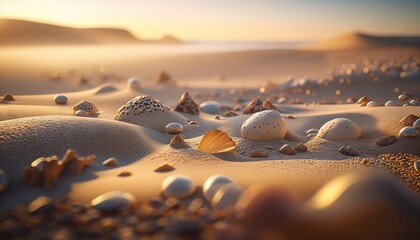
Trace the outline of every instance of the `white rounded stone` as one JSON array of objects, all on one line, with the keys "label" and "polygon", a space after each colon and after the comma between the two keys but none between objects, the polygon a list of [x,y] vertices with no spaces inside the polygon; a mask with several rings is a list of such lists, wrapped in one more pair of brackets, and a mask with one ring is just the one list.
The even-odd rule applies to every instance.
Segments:
[{"label": "white rounded stone", "polygon": [[137,90],[141,88],[141,83],[140,79],[139,79],[136,77],[133,77],[129,78],[127,82],[127,86],[128,88],[133,90]]},{"label": "white rounded stone", "polygon": [[64,95],[56,95],[54,98],[55,103],[58,104],[66,104],[68,100],[68,98]]},{"label": "white rounded stone", "polygon": [[166,132],[170,134],[178,134],[182,132],[183,130],[183,125],[179,123],[169,123],[166,127]]},{"label": "white rounded stone", "polygon": [[386,102],[385,105],[386,106],[396,106],[396,105],[395,101],[390,100]]},{"label": "white rounded stone", "polygon": [[418,119],[413,123],[413,127],[417,129],[420,129],[420,119]]},{"label": "white rounded stone", "polygon": [[130,193],[125,192],[121,191],[111,191],[100,195],[91,201],[90,205],[94,208],[98,210],[103,213],[113,213],[122,209],[128,207],[135,202],[135,197]]},{"label": "white rounded stone", "polygon": [[77,110],[75,113],[76,116],[80,116],[85,117],[89,116],[89,113],[85,112],[87,111],[81,110]]},{"label": "white rounded stone", "polygon": [[411,100],[409,103],[410,105],[415,106],[420,106],[420,102],[415,100]]},{"label": "white rounded stone", "polygon": [[219,103],[215,101],[208,101],[201,103],[199,106],[200,111],[203,112],[210,114],[217,114],[221,109],[221,107]]},{"label": "white rounded stone", "polygon": [[378,105],[379,104],[375,101],[372,101],[368,102],[366,106],[369,107],[377,107]]},{"label": "white rounded stone", "polygon": [[205,198],[209,201],[211,201],[216,193],[220,188],[226,184],[234,182],[228,177],[223,175],[214,175],[210,177],[204,182],[203,189],[203,194]]},{"label": "white rounded stone", "polygon": [[243,193],[244,192],[244,188],[238,184],[236,183],[230,183],[223,185],[216,193],[211,202],[212,207],[216,209],[221,210],[234,207],[237,202]]},{"label": "white rounded stone", "polygon": [[252,140],[268,140],[279,139],[284,138],[287,132],[287,127],[286,123],[281,115],[278,111],[272,110],[266,110],[259,112],[255,113],[248,118],[243,124],[241,128],[241,136],[247,139]]},{"label": "white rounded stone", "polygon": [[360,128],[352,121],[348,119],[344,118],[337,118],[329,121],[324,124],[320,129],[317,135],[317,137],[327,139],[333,141],[339,141],[354,140],[360,138],[360,137],[362,133]]},{"label": "white rounded stone", "polygon": [[418,130],[417,132],[416,128],[408,126],[409,127],[405,127],[400,130],[399,135],[403,137],[409,138],[416,137],[418,134]]},{"label": "white rounded stone", "polygon": [[167,197],[184,198],[189,196],[194,193],[196,189],[196,185],[192,178],[188,176],[184,175],[173,175],[169,176],[163,181],[162,186],[163,194]]}]

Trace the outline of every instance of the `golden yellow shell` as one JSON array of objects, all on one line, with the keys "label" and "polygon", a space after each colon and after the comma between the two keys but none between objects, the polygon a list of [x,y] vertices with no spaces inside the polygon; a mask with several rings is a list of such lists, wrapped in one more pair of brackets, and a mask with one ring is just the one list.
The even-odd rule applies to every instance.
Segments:
[{"label": "golden yellow shell", "polygon": [[220,130],[215,129],[206,133],[203,137],[198,147],[198,150],[209,153],[235,152],[236,148],[236,143],[224,132]]}]

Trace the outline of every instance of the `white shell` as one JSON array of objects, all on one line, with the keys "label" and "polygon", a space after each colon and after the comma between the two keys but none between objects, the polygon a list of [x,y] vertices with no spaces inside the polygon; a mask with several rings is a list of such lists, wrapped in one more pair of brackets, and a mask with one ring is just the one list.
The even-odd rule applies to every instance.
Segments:
[{"label": "white shell", "polygon": [[412,127],[405,127],[401,129],[399,133],[400,136],[408,138],[415,137],[418,135],[418,130],[417,132],[416,128]]},{"label": "white shell", "polygon": [[386,102],[385,105],[386,106],[396,106],[396,105],[395,101],[390,100]]},{"label": "white shell", "polygon": [[320,129],[317,135],[317,137],[327,139],[333,141],[339,141],[354,140],[360,138],[361,134],[361,129],[352,121],[348,119],[344,118],[337,118],[329,121],[324,124]]},{"label": "white shell", "polygon": [[420,129],[420,119],[418,119],[413,123],[413,127],[417,129]]},{"label": "white shell", "polygon": [[226,184],[234,182],[228,177],[223,175],[214,175],[210,177],[204,182],[203,189],[203,194],[205,198],[209,201],[211,201],[216,193],[220,188]]},{"label": "white shell", "polygon": [[85,117],[89,116],[89,113],[85,112],[87,111],[81,110],[77,110],[75,113],[76,116],[80,116]]},{"label": "white shell", "polygon": [[94,208],[104,213],[113,212],[117,211],[121,209],[129,206],[135,202],[135,197],[130,193],[119,191],[111,191],[100,195],[91,201],[90,205]]},{"label": "white shell", "polygon": [[183,125],[179,123],[169,123],[166,127],[166,132],[170,134],[178,134],[182,132],[183,130]]},{"label": "white shell", "polygon": [[203,112],[210,114],[216,114],[220,111],[221,107],[219,103],[215,101],[208,101],[201,103],[199,106],[200,111]]},{"label": "white shell", "polygon": [[234,207],[244,191],[244,188],[239,185],[240,184],[234,183],[228,183],[221,187],[216,193],[213,198],[211,202],[212,207],[216,209],[221,210],[226,208],[230,208]]},{"label": "white shell", "polygon": [[283,118],[278,111],[272,110],[266,110],[259,112],[255,113],[248,118],[243,124],[241,128],[241,136],[247,139],[254,140],[270,140],[282,138],[286,135],[287,131],[287,127],[286,123]]},{"label": "white shell", "polygon": [[173,175],[169,176],[163,181],[162,186],[163,194],[167,197],[184,198],[189,196],[194,193],[196,189],[196,185],[192,178],[188,176],[184,175]]},{"label": "white shell", "polygon": [[369,107],[377,107],[378,105],[379,104],[375,101],[372,101],[368,102],[366,106]]},{"label": "white shell", "polygon": [[64,95],[56,95],[54,99],[55,103],[58,104],[66,104],[68,100],[68,98]]},{"label": "white shell", "polygon": [[141,81],[136,77],[132,77],[130,78],[129,78],[127,82],[127,86],[129,89],[136,90],[141,88]]}]

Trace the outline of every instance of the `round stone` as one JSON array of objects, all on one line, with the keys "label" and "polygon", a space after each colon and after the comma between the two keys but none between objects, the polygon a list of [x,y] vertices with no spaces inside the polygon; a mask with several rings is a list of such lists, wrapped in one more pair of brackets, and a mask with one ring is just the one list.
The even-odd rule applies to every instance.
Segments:
[{"label": "round stone", "polygon": [[163,181],[162,186],[163,193],[166,197],[183,198],[187,197],[194,193],[196,189],[196,185],[192,178],[188,176],[184,175],[173,175],[169,176]]},{"label": "round stone", "polygon": [[10,181],[8,176],[6,172],[2,169],[0,169],[0,194],[4,192],[6,190],[8,186]]},{"label": "round stone", "polygon": [[368,102],[366,106],[369,107],[377,107],[378,105],[379,104],[375,101],[372,101]]},{"label": "round stone", "polygon": [[279,152],[287,155],[296,155],[297,153],[295,149],[291,146],[288,144],[284,144],[279,150]]},{"label": "round stone", "polygon": [[166,127],[166,129],[165,127],[167,133],[172,134],[180,134],[183,130],[183,125],[179,123],[169,123]]},{"label": "round stone", "polygon": [[120,210],[128,207],[132,205],[135,201],[135,197],[130,193],[125,192],[121,191],[111,191],[100,195],[91,201],[90,205],[101,212],[106,214],[118,212]]},{"label": "round stone", "polygon": [[409,105],[416,106],[420,106],[420,101],[412,100],[409,102]]},{"label": "round stone", "polygon": [[75,113],[76,116],[80,116],[85,117],[89,116],[89,113],[83,110],[77,110]]},{"label": "round stone", "polygon": [[64,95],[56,95],[54,99],[55,103],[58,104],[66,104],[68,100],[68,98]]},{"label": "round stone", "polygon": [[385,104],[385,106],[396,106],[396,105],[395,101],[389,100],[391,101],[387,101]]},{"label": "round stone", "polygon": [[87,100],[82,100],[73,106],[73,111],[76,112],[79,110],[82,110],[88,113],[89,114],[94,114],[98,112],[99,111],[95,104],[91,101]]},{"label": "round stone", "polygon": [[233,208],[241,196],[244,191],[243,187],[236,183],[228,183],[221,187],[216,193],[213,198],[211,202],[212,207],[216,209],[221,210],[228,208]]},{"label": "round stone", "polygon": [[405,94],[402,94],[398,96],[398,99],[401,100],[408,100],[409,96]]},{"label": "round stone", "polygon": [[412,127],[405,127],[401,129],[399,133],[400,136],[408,138],[416,137],[418,134],[418,130],[417,132],[416,128]]},{"label": "round stone", "polygon": [[315,133],[316,134],[320,131],[317,129],[311,128],[313,129],[310,129],[306,131],[306,135],[312,134]]},{"label": "round stone", "polygon": [[317,135],[317,137],[327,139],[333,141],[339,141],[354,140],[359,139],[362,133],[360,128],[352,121],[348,119],[344,118],[337,118],[329,121],[322,126],[319,131]]},{"label": "round stone", "polygon": [[208,101],[201,103],[199,106],[200,111],[203,112],[210,114],[217,114],[221,109],[221,107],[219,103],[215,101]]},{"label": "round stone", "polygon": [[139,79],[136,77],[133,77],[129,78],[127,82],[127,86],[128,88],[133,90],[137,90],[141,88],[141,83],[140,79]]},{"label": "round stone", "polygon": [[413,123],[413,127],[417,129],[420,129],[420,119],[418,119]]},{"label": "round stone", "polygon": [[216,193],[220,188],[226,184],[234,182],[228,177],[223,175],[214,175],[210,177],[204,182],[203,189],[203,194],[205,198],[209,201],[211,201]]},{"label": "round stone", "polygon": [[278,111],[272,110],[265,110],[253,114],[244,122],[241,128],[241,136],[247,139],[252,140],[268,140],[279,139],[284,138],[287,132],[287,127],[286,123],[281,115]]}]

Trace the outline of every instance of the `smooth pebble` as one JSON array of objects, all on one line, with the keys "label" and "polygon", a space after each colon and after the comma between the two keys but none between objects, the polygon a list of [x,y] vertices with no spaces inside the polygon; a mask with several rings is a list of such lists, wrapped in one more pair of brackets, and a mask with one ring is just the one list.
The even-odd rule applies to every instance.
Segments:
[{"label": "smooth pebble", "polygon": [[223,175],[214,175],[210,177],[204,182],[203,189],[203,194],[205,198],[209,201],[211,201],[216,193],[220,188],[226,184],[234,182],[228,177]]},{"label": "smooth pebble", "polygon": [[405,127],[400,130],[399,135],[406,138],[412,138],[417,136],[418,134],[418,130],[417,132],[416,128],[412,127]]},{"label": "smooth pebble", "polygon": [[417,129],[420,129],[420,119],[418,119],[413,123],[413,127]]},{"label": "smooth pebble", "polygon": [[129,89],[136,90],[141,88],[141,81],[136,77],[132,77],[127,80],[127,86]]},{"label": "smooth pebble", "polygon": [[165,178],[162,184],[162,189],[163,193],[166,197],[183,198],[187,197],[194,193],[196,189],[196,185],[192,178],[188,176],[184,175],[181,175],[177,174],[179,175],[172,175]]},{"label": "smooth pebble", "polygon": [[211,202],[212,207],[216,209],[221,210],[228,208],[233,208],[244,191],[243,187],[236,183],[228,183],[221,187],[216,193],[213,198]]},{"label": "smooth pebble", "polygon": [[66,104],[68,100],[68,98],[64,95],[56,95],[54,99],[55,103],[58,104]]},{"label": "smooth pebble", "polygon": [[166,127],[165,129],[167,133],[172,134],[178,134],[182,132],[183,130],[183,125],[179,123],[169,123]]},{"label": "smooth pebble", "polygon": [[221,107],[219,103],[215,101],[207,101],[202,103],[199,105],[199,109],[202,113],[203,112],[210,114],[217,114],[221,109]]},{"label": "smooth pebble", "polygon": [[90,205],[95,209],[96,209],[103,213],[113,213],[117,212],[122,209],[131,206],[135,201],[135,197],[130,193],[125,192],[121,191],[111,191],[100,195],[91,201]]},{"label": "smooth pebble", "polygon": [[354,122],[349,119],[345,118],[337,118],[329,121],[322,126],[319,131],[317,135],[317,137],[327,139],[333,141],[339,141],[354,140],[359,139],[362,133],[361,130]]},{"label": "smooth pebble", "polygon": [[386,106],[396,106],[396,105],[395,101],[390,100],[386,102],[385,105]]},{"label": "smooth pebble", "polygon": [[241,128],[241,136],[247,139],[252,140],[264,140],[283,139],[287,132],[287,127],[286,123],[281,115],[278,111],[272,110],[265,110],[260,112],[255,113],[248,118],[243,124]]},{"label": "smooth pebble", "polygon": [[368,102],[366,106],[369,107],[377,107],[378,105],[379,104],[375,101],[372,101]]}]

